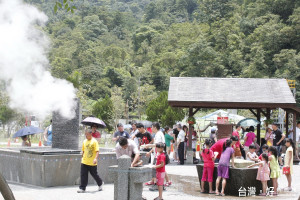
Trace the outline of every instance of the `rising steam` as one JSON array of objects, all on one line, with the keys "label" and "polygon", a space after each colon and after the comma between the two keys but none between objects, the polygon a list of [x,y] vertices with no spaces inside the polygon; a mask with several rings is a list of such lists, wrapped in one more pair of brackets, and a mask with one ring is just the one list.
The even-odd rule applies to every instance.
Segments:
[{"label": "rising steam", "polygon": [[74,104],[75,92],[73,85],[64,80],[53,78],[48,70],[49,64],[46,54],[46,51],[49,46],[49,39],[39,30],[37,25],[43,25],[47,20],[47,16],[34,7],[23,3],[21,0],[0,0],[0,79],[5,82],[7,92],[10,98],[10,107],[22,111],[28,112],[36,115],[42,118],[48,115],[53,111],[59,111],[61,115],[67,118],[72,117],[74,113],[73,108]]}]

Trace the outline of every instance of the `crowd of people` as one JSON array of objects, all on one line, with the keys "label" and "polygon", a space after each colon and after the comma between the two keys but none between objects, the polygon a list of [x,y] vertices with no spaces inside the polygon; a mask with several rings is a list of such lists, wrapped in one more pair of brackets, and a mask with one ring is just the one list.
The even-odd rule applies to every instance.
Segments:
[{"label": "crowd of people", "polygon": [[[159,195],[156,200],[162,199],[162,193],[164,189],[172,184],[165,169],[165,165],[168,164],[170,159],[172,146],[173,146],[173,162],[183,165],[186,159],[187,146],[189,146],[188,133],[188,127],[180,124],[175,124],[172,130],[170,127],[161,128],[159,123],[153,122],[151,129],[151,134],[142,123],[132,123],[132,127],[129,134],[121,123],[117,124],[117,130],[113,135],[112,140],[116,143],[115,150],[117,159],[118,158],[123,155],[128,155],[132,160],[131,167],[136,167],[141,166],[144,164],[152,164],[153,168],[152,175],[152,179],[144,185],[150,186],[149,190],[154,191],[158,190]],[[93,162],[97,159],[99,152],[98,140],[101,136],[97,130],[97,126],[93,126],[85,132],[86,138],[83,143],[82,152],[81,183],[78,192],[80,193],[85,192],[87,181],[88,172],[90,172],[97,183],[101,191],[103,183],[97,172],[97,163]],[[192,127],[192,140],[191,142],[194,153],[194,158],[196,158],[196,144],[198,137],[194,127]],[[141,158],[140,151],[144,151],[149,158],[148,163],[143,163]],[[209,125],[202,131],[203,131],[209,127]]]},{"label": "crowd of people", "polygon": [[[296,148],[292,138],[286,138],[284,134],[279,129],[277,124],[273,124],[268,127],[265,139],[267,142],[260,147],[256,142],[256,137],[253,126],[249,127],[242,143],[239,136],[239,131],[241,131],[242,127],[236,125],[236,129],[232,134],[230,138],[226,138],[216,141],[215,138],[205,139],[205,147],[201,152],[201,157],[204,162],[203,172],[201,182],[201,192],[204,192],[204,184],[207,180],[209,184],[209,193],[224,196],[225,194],[226,181],[229,177],[229,173],[230,159],[231,161],[231,166],[235,169],[234,160],[236,158],[250,160],[256,163],[251,165],[249,167],[259,166],[256,179],[262,182],[262,192],[260,196],[267,196],[267,181],[271,179],[274,190],[272,195],[278,195],[278,178],[283,174],[286,176],[288,183],[287,187],[283,189],[287,191],[292,191],[293,158]],[[216,190],[212,190],[213,175],[215,163],[218,163],[217,171]],[[299,140],[300,128],[300,122],[297,122],[297,132],[296,136]],[[284,145],[286,149],[283,163],[281,154]],[[222,184],[221,191],[219,191],[219,186],[222,178]]]},{"label": "crowd of people", "polygon": [[[203,174],[201,180],[201,192],[205,192],[204,187],[205,182],[209,182],[209,193],[224,196],[225,192],[226,182],[230,175],[229,170],[231,159],[231,166],[235,168],[234,159],[244,159],[256,162],[248,167],[258,166],[257,178],[262,184],[262,191],[261,196],[266,196],[267,181],[271,179],[274,189],[273,195],[278,195],[278,179],[281,175],[281,168],[288,181],[287,191],[292,191],[291,187],[293,170],[293,157],[296,148],[291,138],[286,138],[284,134],[280,131],[277,125],[273,124],[267,128],[264,142],[261,147],[257,144],[253,125],[246,129],[240,126],[237,126],[231,137],[217,140],[217,133],[216,129],[212,128],[210,138],[205,139],[204,147],[199,153],[200,157],[204,163]],[[153,191],[158,190],[159,195],[156,200],[162,199],[162,194],[165,187],[172,184],[165,169],[165,165],[169,163],[172,144],[173,146],[173,161],[180,165],[184,164],[186,157],[186,150],[189,145],[188,134],[188,127],[180,124],[175,125],[172,130],[170,127],[161,128],[159,123],[152,123],[151,134],[142,123],[133,123],[130,134],[126,131],[121,123],[117,124],[117,130],[114,134],[112,139],[116,144],[115,150],[117,158],[123,155],[127,155],[131,157],[132,161],[131,166],[136,167],[151,163],[153,167],[152,179],[145,184],[152,187],[148,188]],[[87,184],[87,176],[89,171],[96,181],[101,191],[103,183],[97,172],[97,158],[99,154],[99,148],[97,138],[99,134],[96,130],[97,127],[93,127],[86,131],[86,139],[83,144],[82,149],[81,183],[78,192],[84,192]],[[199,137],[192,126],[192,138],[191,145],[196,159],[196,143]],[[212,190],[213,175],[215,163],[218,163],[216,185],[216,191]],[[140,151],[145,151],[149,159],[148,163],[143,163],[141,158]],[[286,151],[284,159],[284,166],[281,157],[283,146],[286,146]],[[300,122],[298,122],[296,131],[297,141],[299,141]],[[243,141],[239,138],[241,129],[245,132]],[[209,125],[204,129],[198,131],[203,131],[211,125]],[[218,189],[221,182],[221,190]]]}]

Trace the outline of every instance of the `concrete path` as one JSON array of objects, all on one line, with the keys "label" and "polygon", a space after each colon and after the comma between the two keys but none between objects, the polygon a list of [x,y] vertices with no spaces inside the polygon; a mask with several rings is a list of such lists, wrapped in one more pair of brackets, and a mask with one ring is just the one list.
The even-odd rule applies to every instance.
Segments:
[{"label": "concrete path", "polygon": [[[17,200],[85,200],[83,199],[90,200],[113,200],[113,193],[114,195],[113,188],[114,188],[113,184],[106,184],[103,188],[105,189],[100,192],[96,191],[98,187],[94,185],[87,187],[87,193],[77,193],[78,186],[66,187],[44,188],[27,186],[23,185],[9,184]],[[199,198],[176,191],[174,188],[171,187],[163,193],[164,199],[181,200],[187,198],[190,200],[195,200]],[[158,192],[153,192],[149,191],[148,187],[144,187],[144,191],[143,194],[147,199],[151,200],[158,196]],[[1,200],[4,198],[0,197]],[[202,198],[205,199],[207,198]]]},{"label": "concrete path", "polygon": [[[292,186],[294,191],[290,192],[282,192],[276,197],[262,197],[254,196],[245,198],[228,196],[224,197],[217,197],[213,195],[203,194],[200,193],[200,188],[195,165],[186,165],[182,166],[173,164],[167,165],[166,170],[170,175],[173,183],[172,186],[167,188],[167,191],[164,191],[163,196],[165,200],[182,200],[186,199],[193,200],[204,200],[208,199],[212,200],[219,199],[228,199],[232,200],[239,199],[259,199],[290,200],[297,200],[300,195],[300,165],[294,165],[294,172]],[[85,200],[83,199],[92,200],[100,199],[107,200],[113,200],[113,184],[106,184],[103,191],[99,192],[97,191],[97,186],[91,185],[87,187],[87,193],[79,194],[77,192],[78,186],[45,188],[25,185],[15,184],[9,184],[17,200]],[[153,192],[149,191],[149,187],[145,186],[143,194],[148,200],[151,200],[158,196],[158,192]],[[281,189],[287,186],[286,178],[282,175],[279,179],[279,188]],[[4,199],[0,197],[0,200]]]},{"label": "concrete path", "polygon": [[[195,165],[178,165],[174,163],[170,163],[172,164],[166,166],[166,170],[170,177],[170,178],[174,184],[172,186],[175,190],[183,193],[193,195],[191,196],[203,197],[203,199],[240,199],[244,197],[234,197],[230,196],[222,197],[218,197],[207,194],[200,194],[200,185],[197,172]],[[287,187],[287,180],[285,175],[280,175],[282,176],[278,179],[279,187],[279,195],[276,197],[246,197],[248,199],[254,198],[257,199],[276,199],[294,200],[292,199],[300,200],[300,165],[293,165],[294,173],[292,177],[292,185],[293,191],[289,192],[283,190],[283,188]]]}]

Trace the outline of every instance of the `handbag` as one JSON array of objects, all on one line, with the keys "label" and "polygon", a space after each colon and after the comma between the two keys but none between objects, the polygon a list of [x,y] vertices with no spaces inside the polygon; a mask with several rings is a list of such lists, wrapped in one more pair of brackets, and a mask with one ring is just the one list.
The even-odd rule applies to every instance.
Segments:
[{"label": "handbag", "polygon": [[283,174],[290,174],[290,167],[283,167]]},{"label": "handbag", "polygon": [[272,143],[269,141],[267,141],[267,145],[270,146],[272,146]]}]

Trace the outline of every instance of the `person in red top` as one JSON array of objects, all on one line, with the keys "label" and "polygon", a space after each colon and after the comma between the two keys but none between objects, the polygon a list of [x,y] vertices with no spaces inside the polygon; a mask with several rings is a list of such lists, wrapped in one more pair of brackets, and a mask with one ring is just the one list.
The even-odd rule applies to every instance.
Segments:
[{"label": "person in red top", "polygon": [[91,129],[92,127],[92,137],[96,139],[98,142],[99,144],[100,142],[101,135],[97,130],[97,125],[93,124],[95,125],[92,125]]},{"label": "person in red top", "polygon": [[217,156],[215,160],[217,162],[218,162],[221,156],[222,150],[223,152],[223,147],[225,144],[227,139],[231,139],[232,141],[232,146],[234,146],[238,140],[237,136],[232,136],[229,138],[224,138],[217,141],[211,148],[211,149],[214,153],[217,152]]},{"label": "person in red top", "polygon": [[238,140],[235,145],[237,149],[238,148],[240,147],[240,140],[239,131],[241,130],[241,126],[240,125],[236,125],[236,129],[237,130],[233,131],[232,135],[235,136],[239,137],[238,138]]},{"label": "person in red top", "polygon": [[243,128],[239,125],[236,125],[236,129],[232,134],[232,136],[236,136],[238,137],[238,141],[236,143],[233,147],[235,151],[235,157],[240,157],[242,156],[240,146],[240,138],[239,131]]},{"label": "person in red top", "polygon": [[209,182],[209,194],[213,194],[215,193],[212,188],[213,176],[214,168],[214,164],[215,156],[212,150],[210,150],[210,145],[211,147],[212,142],[210,139],[206,139],[205,142],[205,144],[206,148],[202,150],[201,156],[204,162],[203,172],[201,182],[201,193],[202,193],[206,192],[204,190],[205,181]]},{"label": "person in red top", "polygon": [[163,188],[165,176],[165,171],[166,157],[164,153],[164,143],[160,143],[162,142],[156,144],[157,157],[157,161],[155,166],[152,167],[155,169],[156,169],[156,175],[157,183],[159,194],[159,196],[153,200],[162,200],[163,198],[162,199]]}]

